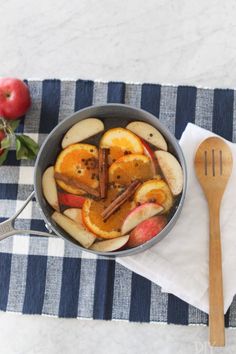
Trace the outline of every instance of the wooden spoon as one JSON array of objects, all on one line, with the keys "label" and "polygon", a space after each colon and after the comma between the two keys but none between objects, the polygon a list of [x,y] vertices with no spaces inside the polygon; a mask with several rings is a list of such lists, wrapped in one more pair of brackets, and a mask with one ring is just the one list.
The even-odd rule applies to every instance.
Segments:
[{"label": "wooden spoon", "polygon": [[229,178],[231,174],[233,162],[232,155],[230,149],[223,139],[216,137],[210,137],[202,142],[198,148],[195,157],[195,171],[208,203],[210,223],[209,258],[209,338],[211,346],[225,346],[224,315],[223,292],[222,271],[221,246],[220,233],[220,207],[222,198]]}]

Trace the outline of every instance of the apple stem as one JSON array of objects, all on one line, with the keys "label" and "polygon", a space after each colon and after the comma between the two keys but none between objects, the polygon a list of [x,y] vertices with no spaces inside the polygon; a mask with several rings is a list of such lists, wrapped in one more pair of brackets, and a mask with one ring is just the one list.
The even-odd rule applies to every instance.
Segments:
[{"label": "apple stem", "polygon": [[14,146],[15,144],[15,134],[11,127],[3,117],[0,117],[0,130],[3,130],[5,134],[5,135],[10,137],[10,147]]},{"label": "apple stem", "polygon": [[7,124],[6,120],[2,117],[0,117],[0,128],[2,131],[3,129],[6,134],[7,132]]}]

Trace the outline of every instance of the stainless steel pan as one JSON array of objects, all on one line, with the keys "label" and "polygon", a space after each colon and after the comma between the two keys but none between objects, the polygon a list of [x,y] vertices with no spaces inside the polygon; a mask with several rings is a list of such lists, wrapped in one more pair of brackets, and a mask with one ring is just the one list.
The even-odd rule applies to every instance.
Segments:
[{"label": "stainless steel pan", "polygon": [[[42,236],[49,236],[53,237],[58,236],[71,242],[83,251],[86,249],[82,247],[63,230],[51,220],[52,209],[45,200],[42,193],[42,174],[47,167],[54,164],[57,156],[61,149],[61,142],[62,138],[69,128],[80,120],[91,117],[97,117],[104,121],[105,129],[113,127],[125,127],[130,121],[139,120],[149,123],[157,128],[163,135],[167,141],[169,151],[176,156],[183,168],[184,182],[183,192],[178,198],[171,214],[167,225],[158,235],[142,245],[135,248],[120,251],[103,253],[90,250],[86,251],[96,254],[106,256],[123,256],[132,255],[147,249],[163,239],[173,227],[179,216],[184,202],[186,190],[187,176],[185,160],[181,149],[176,139],[163,125],[156,117],[146,111],[121,104],[108,104],[99,106],[92,106],[81,110],[75,113],[57,125],[45,140],[40,150],[35,164],[34,181],[34,192],[28,198],[20,210],[10,219],[0,224],[0,240],[15,234],[30,234]],[[14,225],[15,219],[35,195],[47,228],[50,232],[41,232],[33,230],[15,230]],[[96,144],[99,142],[101,135],[98,135],[87,140],[88,143]]]}]

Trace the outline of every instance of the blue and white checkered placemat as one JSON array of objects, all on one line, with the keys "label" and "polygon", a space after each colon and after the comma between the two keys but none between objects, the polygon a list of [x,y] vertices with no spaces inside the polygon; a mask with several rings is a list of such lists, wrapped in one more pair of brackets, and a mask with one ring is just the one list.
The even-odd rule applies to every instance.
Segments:
[{"label": "blue and white checkered placemat", "polygon": [[[181,324],[207,324],[207,315],[170,294],[162,293],[158,286],[119,265],[115,261],[104,258],[97,258],[88,253],[79,251],[75,246],[59,238],[47,238],[16,235],[0,242],[0,310],[31,314],[111,320],[125,320],[143,322],[159,322]],[[28,82],[32,98],[32,108],[20,125],[18,130],[32,136],[41,144],[49,132],[62,120],[75,111],[90,105],[111,102],[125,103],[145,109],[155,115],[179,138],[187,123],[193,122],[230,140],[236,141],[236,106],[235,91],[218,89],[212,90],[181,86],[177,87],[146,84],[104,83],[80,80],[74,81],[47,80],[41,81],[29,81]],[[14,213],[33,190],[33,176],[34,162],[16,161],[12,150],[6,164],[0,167],[0,221],[4,221]],[[17,227],[36,229],[45,231],[44,223],[34,200],[27,207],[17,222]],[[236,301],[234,301],[225,317],[226,326],[236,326]]]}]

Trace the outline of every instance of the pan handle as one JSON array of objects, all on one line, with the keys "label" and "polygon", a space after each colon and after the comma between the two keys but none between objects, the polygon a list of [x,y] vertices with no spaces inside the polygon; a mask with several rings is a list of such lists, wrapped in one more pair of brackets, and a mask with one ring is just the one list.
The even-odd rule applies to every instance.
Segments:
[{"label": "pan handle", "polygon": [[0,224],[0,241],[10,236],[17,234],[24,234],[42,236],[53,237],[57,236],[55,234],[33,230],[29,230],[17,229],[14,228],[14,224],[17,217],[18,217],[35,195],[35,192],[33,191],[26,200],[22,206],[12,217],[8,219],[1,223]]}]

